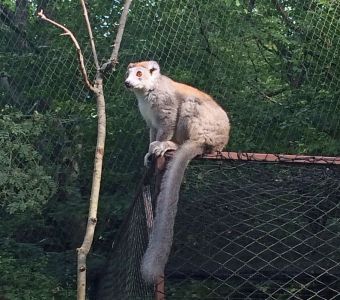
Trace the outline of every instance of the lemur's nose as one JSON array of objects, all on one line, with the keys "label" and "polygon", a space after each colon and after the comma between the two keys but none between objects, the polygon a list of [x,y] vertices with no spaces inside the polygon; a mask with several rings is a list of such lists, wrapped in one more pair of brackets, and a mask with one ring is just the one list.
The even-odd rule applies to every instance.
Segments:
[{"label": "lemur's nose", "polygon": [[132,86],[130,82],[126,80],[124,83],[127,88],[131,88]]}]

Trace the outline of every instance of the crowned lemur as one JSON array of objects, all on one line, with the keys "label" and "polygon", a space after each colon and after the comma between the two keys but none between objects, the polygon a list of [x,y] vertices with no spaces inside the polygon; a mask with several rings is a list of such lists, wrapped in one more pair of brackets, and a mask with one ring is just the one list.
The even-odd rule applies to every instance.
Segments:
[{"label": "crowned lemur", "polygon": [[156,282],[157,278],[162,275],[169,256],[173,238],[173,230],[176,213],[180,187],[186,167],[193,158],[204,153],[215,151],[221,151],[229,139],[230,124],[226,112],[207,94],[193,87],[174,81],[160,73],[160,67],[156,61],[144,61],[129,64],[125,84],[127,88],[133,91],[137,98],[140,111],[150,130],[150,141],[149,150],[144,159],[146,165],[150,155],[162,156],[167,150],[176,150],[164,174],[158,197],[154,222],[147,249],[142,259],[141,272],[144,279],[148,282]]}]

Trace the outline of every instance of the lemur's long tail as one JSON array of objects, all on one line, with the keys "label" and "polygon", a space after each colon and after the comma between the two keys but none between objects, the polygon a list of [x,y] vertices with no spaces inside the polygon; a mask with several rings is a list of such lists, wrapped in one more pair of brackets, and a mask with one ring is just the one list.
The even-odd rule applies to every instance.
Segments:
[{"label": "lemur's long tail", "polygon": [[141,271],[144,280],[151,283],[155,283],[159,276],[163,275],[165,266],[167,262],[171,247],[173,238],[173,231],[176,213],[180,187],[186,168],[191,160],[198,155],[203,154],[203,145],[195,142],[187,141],[181,145],[179,149],[175,153],[173,158],[168,165],[164,174],[159,195],[158,195],[156,211],[153,227],[150,237],[148,246],[142,260]]}]

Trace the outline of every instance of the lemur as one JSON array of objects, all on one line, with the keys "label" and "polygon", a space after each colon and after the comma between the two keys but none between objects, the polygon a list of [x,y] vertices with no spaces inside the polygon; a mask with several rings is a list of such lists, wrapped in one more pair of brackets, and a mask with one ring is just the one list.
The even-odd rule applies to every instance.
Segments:
[{"label": "lemur", "polygon": [[125,86],[134,92],[138,100],[139,109],[150,130],[150,139],[149,150],[143,161],[147,166],[150,155],[163,156],[167,150],[176,150],[172,159],[166,167],[157,201],[154,223],[151,232],[147,249],[142,259],[141,272],[145,281],[153,283],[162,275],[169,256],[173,238],[173,231],[180,188],[185,170],[191,160],[196,156],[215,151],[221,151],[229,141],[230,123],[226,112],[207,94],[191,86],[176,82],[160,73],[160,65],[155,61],[143,61],[129,64],[125,82]]}]

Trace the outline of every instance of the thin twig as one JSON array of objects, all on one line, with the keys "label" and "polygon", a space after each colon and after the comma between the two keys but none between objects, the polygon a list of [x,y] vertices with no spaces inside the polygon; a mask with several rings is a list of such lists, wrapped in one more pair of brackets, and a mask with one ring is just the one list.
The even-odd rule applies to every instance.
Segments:
[{"label": "thin twig", "polygon": [[86,86],[93,91],[96,97],[98,121],[97,136],[97,142],[95,155],[94,166],[91,190],[90,203],[87,226],[83,242],[80,248],[77,249],[77,300],[85,300],[86,296],[86,290],[87,256],[91,248],[93,241],[95,228],[97,223],[97,215],[102,169],[106,131],[106,123],[105,102],[103,88],[103,73],[109,68],[113,69],[118,59],[118,53],[124,30],[130,5],[133,0],[125,0],[124,8],[121,16],[118,30],[112,54],[109,61],[100,68],[91,27],[89,20],[86,6],[84,0],[81,0],[84,16],[88,31],[93,55],[97,71],[93,85],[89,82],[80,46],[71,31],[62,25],[46,17],[41,9],[38,14],[42,19],[63,30],[65,35],[70,36],[77,50],[80,67]]},{"label": "thin twig", "polygon": [[132,0],[126,0],[124,4],[123,11],[120,18],[119,25],[114,44],[113,45],[113,50],[110,59],[105,63],[101,66],[101,72],[105,72],[109,70],[115,69],[115,66],[118,62],[118,54],[120,47],[121,42],[126,23],[127,17]]},{"label": "thin twig", "polygon": [[111,62],[117,62],[118,58],[118,53],[119,51],[122,38],[125,27],[126,22],[128,13],[129,12],[129,8],[132,2],[132,0],[127,0],[124,4],[124,6],[122,14],[120,18],[118,30],[117,32],[115,41],[113,46],[113,50],[110,58]]},{"label": "thin twig", "polygon": [[[91,40],[91,45],[97,70],[95,80],[95,92],[97,104],[98,125],[97,134],[97,142],[95,156],[91,191],[89,212],[85,235],[81,247],[77,249],[78,254],[77,259],[77,300],[85,300],[86,296],[86,288],[87,256],[91,248],[93,242],[95,229],[97,222],[97,215],[102,169],[105,144],[106,128],[106,122],[105,103],[103,87],[103,72],[107,69],[100,68],[97,57],[91,28],[88,17],[84,0],[81,0],[83,8],[85,20],[88,27],[89,36]],[[110,61],[111,69],[117,63],[118,53],[129,9],[132,0],[126,0],[124,6],[118,30],[116,41],[119,40],[119,42],[115,44],[113,51],[115,56],[111,55]],[[118,33],[120,36],[118,39]],[[112,61],[112,57],[115,59]]]},{"label": "thin twig", "polygon": [[65,33],[62,35],[66,35],[70,37],[76,48],[79,62],[80,64],[80,70],[81,72],[86,85],[90,90],[95,92],[95,88],[94,87],[90,82],[85,68],[84,59],[81,49],[77,40],[70,30],[64,26],[50,19],[44,15],[43,10],[41,10],[38,14],[38,15],[41,19],[50,23],[56,27],[62,29]]},{"label": "thin twig", "polygon": [[258,84],[254,84],[250,81],[247,81],[249,85],[251,85],[257,93],[264,97],[267,100],[273,103],[275,103],[281,105],[283,104],[277,101],[272,98],[286,91],[290,88],[286,86],[281,88],[277,90],[271,91],[261,91],[258,87],[257,88]]},{"label": "thin twig", "polygon": [[95,46],[95,44],[91,26],[90,23],[87,10],[86,5],[84,0],[81,0],[81,4],[83,9],[83,13],[89,36],[90,40],[91,47],[93,55],[94,61],[96,68],[97,72],[100,68],[97,53]]},{"label": "thin twig", "polygon": [[199,25],[199,29],[202,36],[204,40],[206,45],[205,50],[212,56],[220,60],[220,59],[217,54],[214,53],[211,46],[208,35],[207,34],[204,29],[203,21],[199,12],[199,8],[197,2],[194,2],[194,7],[196,11]]}]

